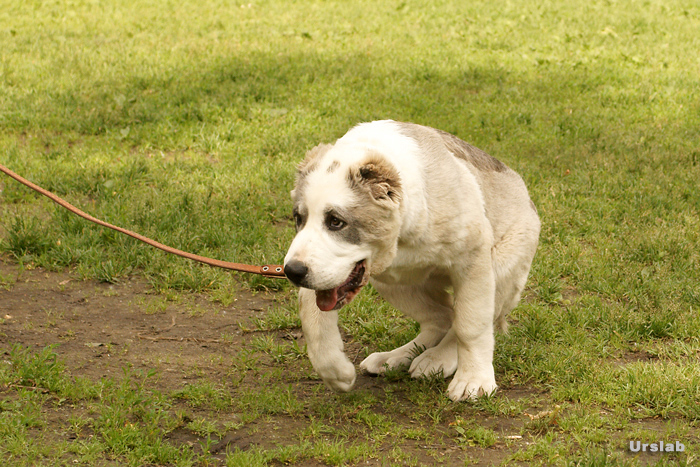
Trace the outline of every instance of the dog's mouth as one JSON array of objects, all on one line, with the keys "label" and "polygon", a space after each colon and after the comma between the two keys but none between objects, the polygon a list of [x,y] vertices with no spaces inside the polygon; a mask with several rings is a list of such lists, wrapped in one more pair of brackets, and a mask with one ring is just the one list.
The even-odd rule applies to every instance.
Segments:
[{"label": "dog's mouth", "polygon": [[366,261],[362,260],[356,264],[354,268],[344,283],[337,287],[332,289],[316,291],[316,301],[318,308],[324,311],[329,311],[338,309],[351,301],[368,281],[365,277],[366,265]]}]

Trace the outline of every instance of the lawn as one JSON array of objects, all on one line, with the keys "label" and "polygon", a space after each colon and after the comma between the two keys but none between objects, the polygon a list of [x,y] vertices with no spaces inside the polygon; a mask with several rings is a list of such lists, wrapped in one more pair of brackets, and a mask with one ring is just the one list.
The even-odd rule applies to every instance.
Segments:
[{"label": "lawn", "polygon": [[[361,377],[358,389],[342,396],[327,391],[308,364],[294,304],[295,292],[286,282],[222,271],[178,259],[80,220],[7,178],[0,178],[0,308],[29,283],[60,277],[62,286],[96,290],[105,301],[136,281],[147,291],[132,296],[133,313],[162,319],[161,329],[180,319],[225,321],[238,300],[267,296],[264,309],[236,317],[237,334],[209,336],[218,361],[195,371],[175,354],[169,364],[195,381],[170,379],[159,364],[97,376],[74,362],[69,346],[82,338],[68,327],[60,340],[48,332],[67,324],[72,312],[53,297],[40,319],[4,305],[0,329],[0,454],[11,465],[499,465],[695,465],[700,457],[700,189],[700,5],[694,0],[487,1],[258,1],[240,4],[215,0],[184,1],[2,0],[0,4],[0,163],[101,218],[183,250],[227,260],[260,264],[280,263],[293,236],[290,198],[296,163],[318,142],[332,142],[358,122],[389,118],[447,130],[498,158],[523,175],[543,222],[540,244],[523,300],[510,316],[510,333],[497,336],[495,367],[499,393],[475,402],[454,403],[445,398],[445,380],[413,381],[400,370],[380,378]],[[355,359],[408,341],[418,330],[369,289],[340,313],[342,332]],[[629,452],[631,441],[684,443],[682,453]],[[224,443],[237,435],[255,439],[249,444]],[[46,343],[21,337],[46,330]],[[274,431],[285,435],[272,442],[262,434]]]}]

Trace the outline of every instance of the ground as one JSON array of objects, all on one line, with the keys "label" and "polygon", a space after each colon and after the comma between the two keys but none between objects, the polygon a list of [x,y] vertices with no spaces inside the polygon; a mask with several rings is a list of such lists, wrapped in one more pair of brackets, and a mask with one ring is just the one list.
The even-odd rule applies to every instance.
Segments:
[{"label": "ground", "polygon": [[[141,279],[133,278],[114,284],[78,280],[69,272],[51,272],[38,268],[26,269],[5,260],[0,262],[0,276],[13,279],[13,286],[0,290],[0,347],[8,355],[9,345],[18,344],[38,350],[51,345],[70,373],[97,381],[103,378],[122,378],[125,368],[156,373],[157,379],[149,384],[164,394],[171,394],[199,380],[222,382],[230,378],[229,357],[249,345],[253,334],[245,323],[262,316],[275,300],[274,294],[252,293],[242,287],[233,305],[224,306],[195,293],[182,294],[175,300],[166,300]],[[236,448],[245,450],[253,446],[266,448],[298,442],[298,437],[313,413],[290,416],[274,416],[248,423],[240,430],[219,430],[207,446],[213,458],[224,459],[226,452]],[[458,445],[426,445],[417,440],[404,440],[402,449],[423,462],[432,463],[439,457],[448,465],[464,465],[464,450]],[[71,415],[66,411],[47,408],[47,422],[52,430],[72,440],[81,435],[67,429],[66,419]],[[180,426],[168,434],[167,438],[175,444],[186,443],[198,449],[203,437]],[[509,453],[502,446],[479,450],[475,465],[490,465],[501,462]],[[382,395],[386,385],[382,379],[359,374],[356,388]],[[517,434],[520,428],[509,418],[486,417],[484,423],[492,429]],[[296,388],[311,395],[323,387],[319,379],[312,376],[298,380]],[[218,425],[236,426],[241,422],[235,411],[217,413]],[[276,333],[280,339],[294,339],[302,349],[304,342],[300,329]],[[311,458],[296,465],[327,465]],[[349,344],[349,355],[359,354],[359,344]],[[197,410],[187,418],[198,418]],[[386,446],[380,450],[390,451],[392,447]],[[372,464],[383,464],[377,458]]]},{"label": "ground", "polygon": [[[546,404],[546,394],[526,387],[500,388],[498,400],[512,406],[483,411],[466,404],[445,403],[432,415],[437,423],[424,427],[426,417],[411,413],[422,403],[404,381],[359,374],[356,387],[357,401],[328,391],[311,369],[306,357],[285,359],[291,348],[304,349],[304,340],[300,328],[260,331],[256,327],[278,300],[274,294],[240,289],[230,306],[212,300],[205,295],[190,292],[157,294],[144,279],[133,277],[116,284],[77,280],[70,271],[52,272],[39,268],[21,267],[5,258],[0,261],[0,275],[5,285],[0,291],[0,349],[9,359],[11,345],[19,344],[37,352],[49,345],[65,364],[68,373],[95,381],[124,379],[126,375],[155,375],[144,380],[149,390],[167,396],[179,422],[164,430],[164,440],[178,447],[187,446],[200,457],[201,465],[224,464],[231,452],[271,452],[308,441],[332,443],[338,431],[345,432],[347,444],[370,442],[369,451],[335,457],[308,449],[301,455],[273,454],[273,465],[388,465],[467,465],[530,464],[513,455],[529,449],[558,428],[560,407]],[[48,401],[43,404],[44,438],[50,433],[50,442],[91,440],[95,432],[87,422],[82,430],[72,420],[95,416],[88,403],[64,404]],[[290,400],[285,408],[267,409],[249,399],[264,399],[272,383],[286,386]],[[286,342],[277,357],[245,361],[253,348],[265,352],[260,342]],[[346,335],[347,352],[358,363],[364,355],[364,347]],[[199,398],[233,399],[233,403],[198,400],[188,388],[216,387]],[[664,433],[665,423],[646,420],[638,427]],[[19,385],[11,384],[0,388],[6,400],[12,400]],[[120,465],[120,456],[106,455],[97,465]],[[326,405],[335,403],[345,407],[328,416]],[[638,465],[647,465],[660,459],[648,456],[637,459]],[[355,428],[343,427],[350,421]],[[363,436],[382,439],[362,440]]]}]

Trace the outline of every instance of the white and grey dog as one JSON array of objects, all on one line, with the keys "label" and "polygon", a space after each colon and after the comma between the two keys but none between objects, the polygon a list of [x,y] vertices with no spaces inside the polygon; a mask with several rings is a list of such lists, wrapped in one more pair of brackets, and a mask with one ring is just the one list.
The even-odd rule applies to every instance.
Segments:
[{"label": "white and grey dog", "polygon": [[[285,258],[285,274],[300,290],[300,315],[310,360],[325,383],[336,391],[349,391],[355,383],[355,367],[344,354],[335,311],[349,302],[369,281],[387,301],[420,323],[420,333],[410,342],[389,352],[371,353],[359,367],[374,375],[405,364],[414,378],[442,372],[445,377],[455,375],[448,387],[448,396],[456,401],[491,393],[497,389],[493,367],[494,325],[506,329],[506,314],[518,304],[537,246],[541,222],[521,177],[498,160],[448,133],[423,126],[391,121],[377,121],[356,126],[334,144],[314,147],[299,166],[293,197],[297,233]],[[426,351],[416,357],[417,349]]]}]

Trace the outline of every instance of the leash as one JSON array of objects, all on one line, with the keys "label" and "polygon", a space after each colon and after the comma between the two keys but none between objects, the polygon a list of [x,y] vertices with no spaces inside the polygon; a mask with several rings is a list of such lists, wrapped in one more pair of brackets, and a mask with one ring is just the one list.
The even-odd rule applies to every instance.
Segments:
[{"label": "leash", "polygon": [[84,212],[52,193],[25,179],[9,169],[0,164],[0,171],[37,192],[47,197],[56,203],[77,215],[89,221],[102,226],[122,233],[154,247],[169,253],[213,266],[226,269],[261,275],[270,278],[286,278],[282,265],[262,265],[262,266],[222,261],[186,252],[160,243],[137,233],[108,223],[94,217]]}]

